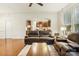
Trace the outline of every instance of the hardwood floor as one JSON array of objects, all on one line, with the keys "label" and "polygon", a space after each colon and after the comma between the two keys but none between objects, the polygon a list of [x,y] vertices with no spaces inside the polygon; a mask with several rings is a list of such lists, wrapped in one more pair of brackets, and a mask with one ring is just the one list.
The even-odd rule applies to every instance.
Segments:
[{"label": "hardwood floor", "polygon": [[29,51],[27,55],[28,56],[49,56],[49,54],[48,47],[46,43],[33,43],[32,46]]},{"label": "hardwood floor", "polygon": [[50,56],[59,56],[57,51],[56,50],[53,45],[48,45],[48,49],[49,49]]},{"label": "hardwood floor", "polygon": [[7,39],[5,42],[5,39],[0,39],[0,56],[14,56],[18,55],[19,52],[23,49],[24,45],[24,40],[22,39]]},{"label": "hardwood floor", "polygon": [[5,40],[4,39],[0,39],[0,56],[4,56],[5,54]]},{"label": "hardwood floor", "polygon": [[[58,53],[55,49],[53,45],[48,45],[45,43],[33,43],[30,48],[27,54],[26,55],[27,56],[58,56]],[[22,54],[24,53],[20,54],[22,57],[23,55]],[[25,51],[27,51],[27,48],[26,49]],[[27,45],[25,46],[27,47]],[[24,55],[24,56],[25,56],[25,55]]]},{"label": "hardwood floor", "polygon": [[[23,55],[21,53],[20,56],[23,56],[24,55],[24,56],[58,56],[58,54],[57,51],[54,49],[53,45],[48,45],[46,43],[33,43],[32,45],[30,45],[30,47],[28,45],[25,45],[28,46],[28,47],[26,47],[24,48],[24,40],[23,39],[7,39],[6,41],[4,39],[0,39],[0,56],[17,56],[24,49],[25,51],[23,51]],[[27,52],[26,50],[28,50]],[[29,49],[28,48],[29,47]],[[26,54],[26,53],[28,53]],[[26,52],[25,51],[26,51]],[[25,53],[24,52],[25,52]]]}]

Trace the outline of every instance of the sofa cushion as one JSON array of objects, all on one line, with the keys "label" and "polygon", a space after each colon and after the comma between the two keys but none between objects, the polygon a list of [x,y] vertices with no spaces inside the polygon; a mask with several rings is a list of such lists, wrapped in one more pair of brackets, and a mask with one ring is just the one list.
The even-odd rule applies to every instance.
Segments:
[{"label": "sofa cushion", "polygon": [[56,42],[55,45],[56,50],[58,51],[59,55],[64,56],[65,56],[67,52],[76,52],[76,50],[71,48],[68,44],[69,43],[61,42]]},{"label": "sofa cushion", "polygon": [[66,51],[70,51],[72,48],[67,44],[69,43],[59,42],[55,44],[59,45],[57,46],[61,46],[61,49],[64,49]]},{"label": "sofa cushion", "polygon": [[70,47],[71,46],[73,48],[79,48],[79,44],[75,43],[68,43]]},{"label": "sofa cushion", "polygon": [[30,31],[28,34],[29,37],[38,37],[38,31]]},{"label": "sofa cushion", "polygon": [[47,37],[51,36],[50,32],[48,31],[39,31],[39,36],[42,37]]}]

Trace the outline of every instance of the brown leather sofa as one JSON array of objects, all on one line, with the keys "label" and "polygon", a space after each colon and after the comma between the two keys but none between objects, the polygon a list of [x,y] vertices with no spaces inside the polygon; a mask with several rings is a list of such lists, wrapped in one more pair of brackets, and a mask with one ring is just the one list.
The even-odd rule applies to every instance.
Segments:
[{"label": "brown leather sofa", "polygon": [[68,36],[67,42],[61,42],[55,41],[55,42],[54,46],[57,51],[58,51],[59,55],[64,56],[79,56],[79,33],[73,33],[69,35]]},{"label": "brown leather sofa", "polygon": [[79,44],[79,33],[73,33],[69,35],[68,34],[68,39]]},{"label": "brown leather sofa", "polygon": [[65,56],[67,52],[72,51],[72,48],[70,46],[69,47],[67,43],[63,42],[55,42],[54,46],[56,50],[57,50],[59,55],[64,56]]},{"label": "brown leather sofa", "polygon": [[68,42],[69,46],[73,48],[75,51],[75,52],[72,51],[67,54],[69,54],[75,56],[79,56],[79,33],[73,33],[69,35],[68,38],[69,39]]},{"label": "brown leather sofa", "polygon": [[27,36],[26,35],[24,40],[25,44],[32,44],[34,42],[46,42],[48,44],[53,44],[54,40],[55,39],[51,36],[50,32],[46,31],[32,31],[30,32],[29,32]]}]

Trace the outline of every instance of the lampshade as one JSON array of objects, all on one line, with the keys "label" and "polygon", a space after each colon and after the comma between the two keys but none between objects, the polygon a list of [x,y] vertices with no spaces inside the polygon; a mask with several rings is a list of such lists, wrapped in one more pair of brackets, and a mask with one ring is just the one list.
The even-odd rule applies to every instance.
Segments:
[{"label": "lampshade", "polygon": [[61,31],[65,31],[66,29],[66,27],[61,27]]},{"label": "lampshade", "polygon": [[30,28],[31,26],[32,25],[27,25],[27,28]]}]

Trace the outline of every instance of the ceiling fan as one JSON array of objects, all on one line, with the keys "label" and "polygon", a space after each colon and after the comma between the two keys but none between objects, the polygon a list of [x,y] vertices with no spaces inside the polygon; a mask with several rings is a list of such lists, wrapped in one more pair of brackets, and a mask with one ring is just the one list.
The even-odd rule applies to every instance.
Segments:
[{"label": "ceiling fan", "polygon": [[[43,4],[41,3],[35,3],[41,6],[43,6]],[[33,3],[29,3],[29,7],[31,7]]]}]

